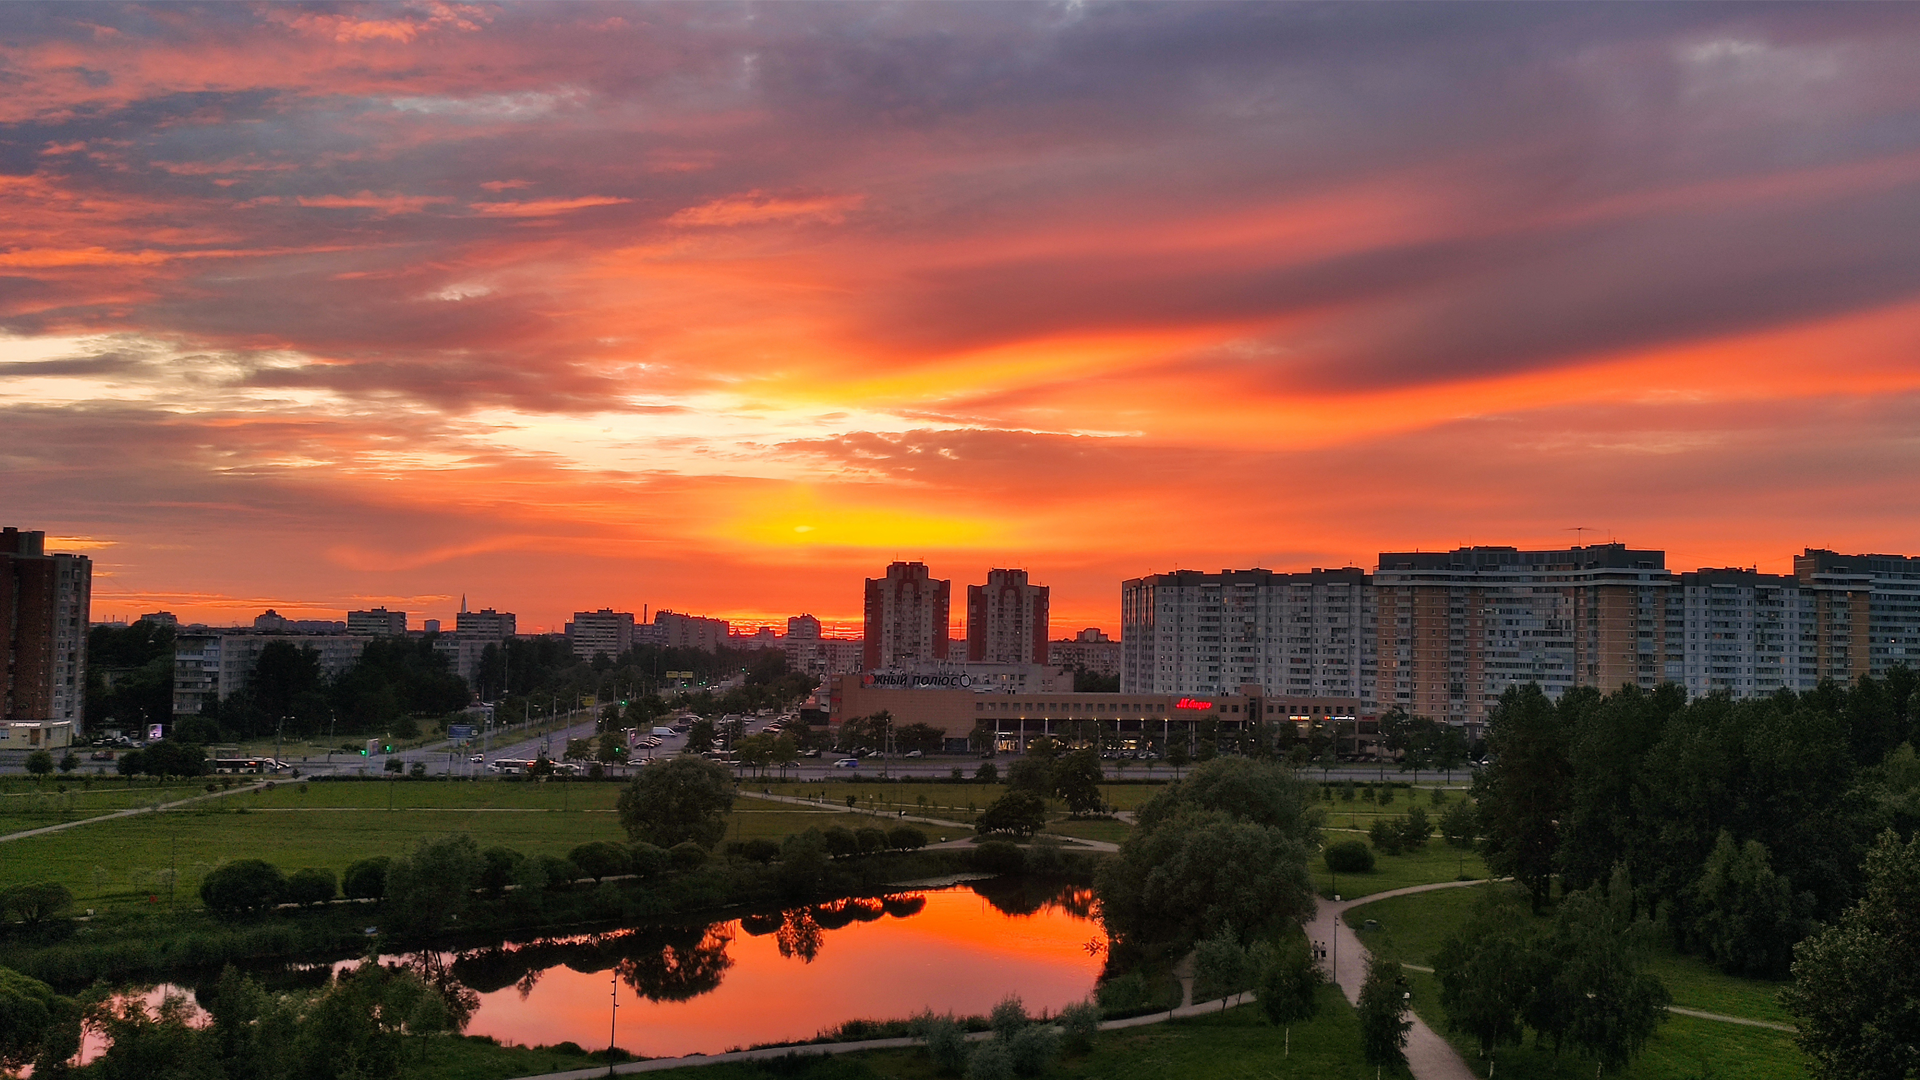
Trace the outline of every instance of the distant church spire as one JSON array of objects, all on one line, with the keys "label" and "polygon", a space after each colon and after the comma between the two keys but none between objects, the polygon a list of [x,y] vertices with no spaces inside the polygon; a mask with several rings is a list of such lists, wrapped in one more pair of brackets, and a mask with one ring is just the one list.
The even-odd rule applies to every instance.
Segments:
[{"label": "distant church spire", "polygon": [[466,594],[462,594],[460,613],[464,614],[468,613],[468,607]]}]

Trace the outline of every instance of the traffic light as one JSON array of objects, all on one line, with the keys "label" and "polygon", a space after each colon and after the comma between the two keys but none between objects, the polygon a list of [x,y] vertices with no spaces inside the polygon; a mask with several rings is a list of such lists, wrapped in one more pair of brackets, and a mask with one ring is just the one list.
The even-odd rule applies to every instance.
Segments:
[{"label": "traffic light", "polygon": [[369,756],[369,751],[363,748],[360,752],[363,756]]},{"label": "traffic light", "polygon": [[383,753],[392,754],[392,748],[391,744],[386,744]]}]

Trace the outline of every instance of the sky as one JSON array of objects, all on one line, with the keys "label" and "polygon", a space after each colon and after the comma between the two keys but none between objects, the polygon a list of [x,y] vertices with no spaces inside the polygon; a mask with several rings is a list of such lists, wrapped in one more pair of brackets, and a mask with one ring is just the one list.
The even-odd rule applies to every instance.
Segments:
[{"label": "sky", "polygon": [[912,558],[963,590],[993,567],[1021,567],[1052,588],[1053,635],[1117,623],[1120,580],[1167,569],[1373,567],[1379,551],[1614,540],[1667,551],[1669,567],[1750,566],[1781,573],[1805,546],[1920,555],[1920,6],[1908,4],[916,4],[8,4],[0,42],[0,520],[94,557],[96,620],[165,608],[186,619],[244,623],[266,607],[309,618],[380,605],[450,622],[462,596],[553,632],[576,610],[677,610],[750,622],[804,612],[857,630],[863,579]]}]

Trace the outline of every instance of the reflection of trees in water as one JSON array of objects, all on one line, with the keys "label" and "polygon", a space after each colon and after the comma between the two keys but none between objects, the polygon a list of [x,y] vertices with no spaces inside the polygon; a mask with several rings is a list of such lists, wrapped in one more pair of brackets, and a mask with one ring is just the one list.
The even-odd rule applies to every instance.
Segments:
[{"label": "reflection of trees in water", "polygon": [[805,963],[811,963],[818,955],[824,942],[824,931],[815,920],[810,909],[800,908],[782,912],[782,923],[776,937],[776,943],[782,958],[792,959],[797,956]]},{"label": "reflection of trees in water", "polygon": [[968,883],[968,887],[983,898],[995,909],[1011,916],[1030,916],[1047,909],[1059,909],[1082,919],[1092,918],[1097,902],[1091,889],[1062,882],[1003,876]]},{"label": "reflection of trees in water", "polygon": [[[591,974],[617,968],[621,978],[643,996],[656,1001],[684,1001],[717,988],[733,961],[727,954],[731,923],[716,923],[697,926],[639,929],[579,938],[541,939],[510,947],[503,945],[439,959],[446,978],[468,991],[486,994],[514,986],[525,1001],[547,969],[561,966]],[[781,957],[811,963],[822,952],[827,931],[888,916],[905,919],[923,911],[928,900],[922,893],[900,893],[877,897],[853,897],[822,904],[742,916],[736,925],[751,936],[773,935]]]},{"label": "reflection of trees in water", "polygon": [[670,938],[663,935],[657,940],[631,952],[618,963],[619,977],[641,996],[652,1001],[686,1001],[716,989],[734,960],[726,954],[731,937],[724,932],[726,924],[713,924],[693,939],[683,933]]},{"label": "reflection of trees in water", "polygon": [[480,1005],[480,994],[458,978],[453,969],[455,959],[453,954],[428,950],[413,954],[402,963],[388,966],[398,969],[410,970],[417,975],[429,986],[438,991],[445,1000],[451,1029],[456,1032],[462,1031]]}]

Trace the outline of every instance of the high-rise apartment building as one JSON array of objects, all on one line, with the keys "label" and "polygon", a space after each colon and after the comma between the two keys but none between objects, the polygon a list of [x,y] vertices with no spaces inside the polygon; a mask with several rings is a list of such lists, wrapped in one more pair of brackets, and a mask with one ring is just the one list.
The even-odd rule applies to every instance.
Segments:
[{"label": "high-rise apartment building", "polygon": [[465,610],[456,613],[456,634],[498,642],[514,637],[517,633],[515,613],[501,612],[488,608],[476,612]]},{"label": "high-rise apartment building", "polygon": [[822,633],[822,625],[818,619],[809,613],[788,618],[786,638],[794,640],[820,640]]},{"label": "high-rise apartment building", "polygon": [[1669,677],[1664,629],[1674,576],[1664,567],[1664,551],[1636,550],[1614,543],[1531,551],[1495,546],[1462,548],[1449,552],[1383,552],[1373,579],[1377,601],[1379,702],[1476,730],[1507,688],[1534,682],[1554,698],[1575,685],[1591,685],[1610,691],[1626,683],[1651,688]]},{"label": "high-rise apartment building", "polygon": [[[91,561],[84,555],[45,552],[45,533],[8,527],[0,531],[0,633],[4,634],[5,666],[0,694],[0,746],[45,745],[43,727],[68,722],[68,736],[84,729],[87,637],[90,625]],[[11,739],[12,725],[27,725],[27,742]]]},{"label": "high-rise apartment building", "polygon": [[1178,571],[1125,581],[1122,586],[1121,692],[1209,695],[1237,693],[1244,685],[1257,685],[1287,696],[1346,699],[1360,709],[1372,709],[1375,700],[1374,611],[1369,575],[1356,568],[1287,573],[1256,569],[1218,572]]},{"label": "high-rise apartment building", "polygon": [[1846,681],[1864,674],[1879,676],[1896,663],[1920,669],[1920,558],[1895,555],[1847,555],[1811,547],[1794,559],[1795,577],[1813,594],[1816,617],[1814,630],[1816,663],[1820,676]]},{"label": "high-rise apartment building", "polygon": [[566,627],[566,635],[575,657],[590,661],[597,655],[617,658],[631,649],[634,642],[635,616],[628,612],[617,612],[604,608],[594,612],[576,612]]},{"label": "high-rise apartment building", "polygon": [[1663,630],[1668,680],[1683,684],[1691,698],[1722,692],[1734,697],[1762,697],[1782,689],[1811,690],[1819,681],[1815,594],[1792,575],[1773,575],[1737,569],[1706,569],[1680,574],[1678,586],[1670,595]]},{"label": "high-rise apartment building", "polygon": [[1044,664],[1048,662],[1050,587],[1031,584],[1027,570],[990,569],[986,585],[968,585],[966,654],[968,661],[1019,664]]},{"label": "high-rise apartment building", "polygon": [[863,665],[870,670],[905,663],[949,658],[949,624],[951,581],[931,578],[924,563],[897,561],[889,565],[886,578],[865,580]]},{"label": "high-rise apartment building", "polygon": [[406,636],[407,631],[407,613],[403,611],[390,611],[381,606],[370,610],[347,612],[346,633],[396,637]]}]

